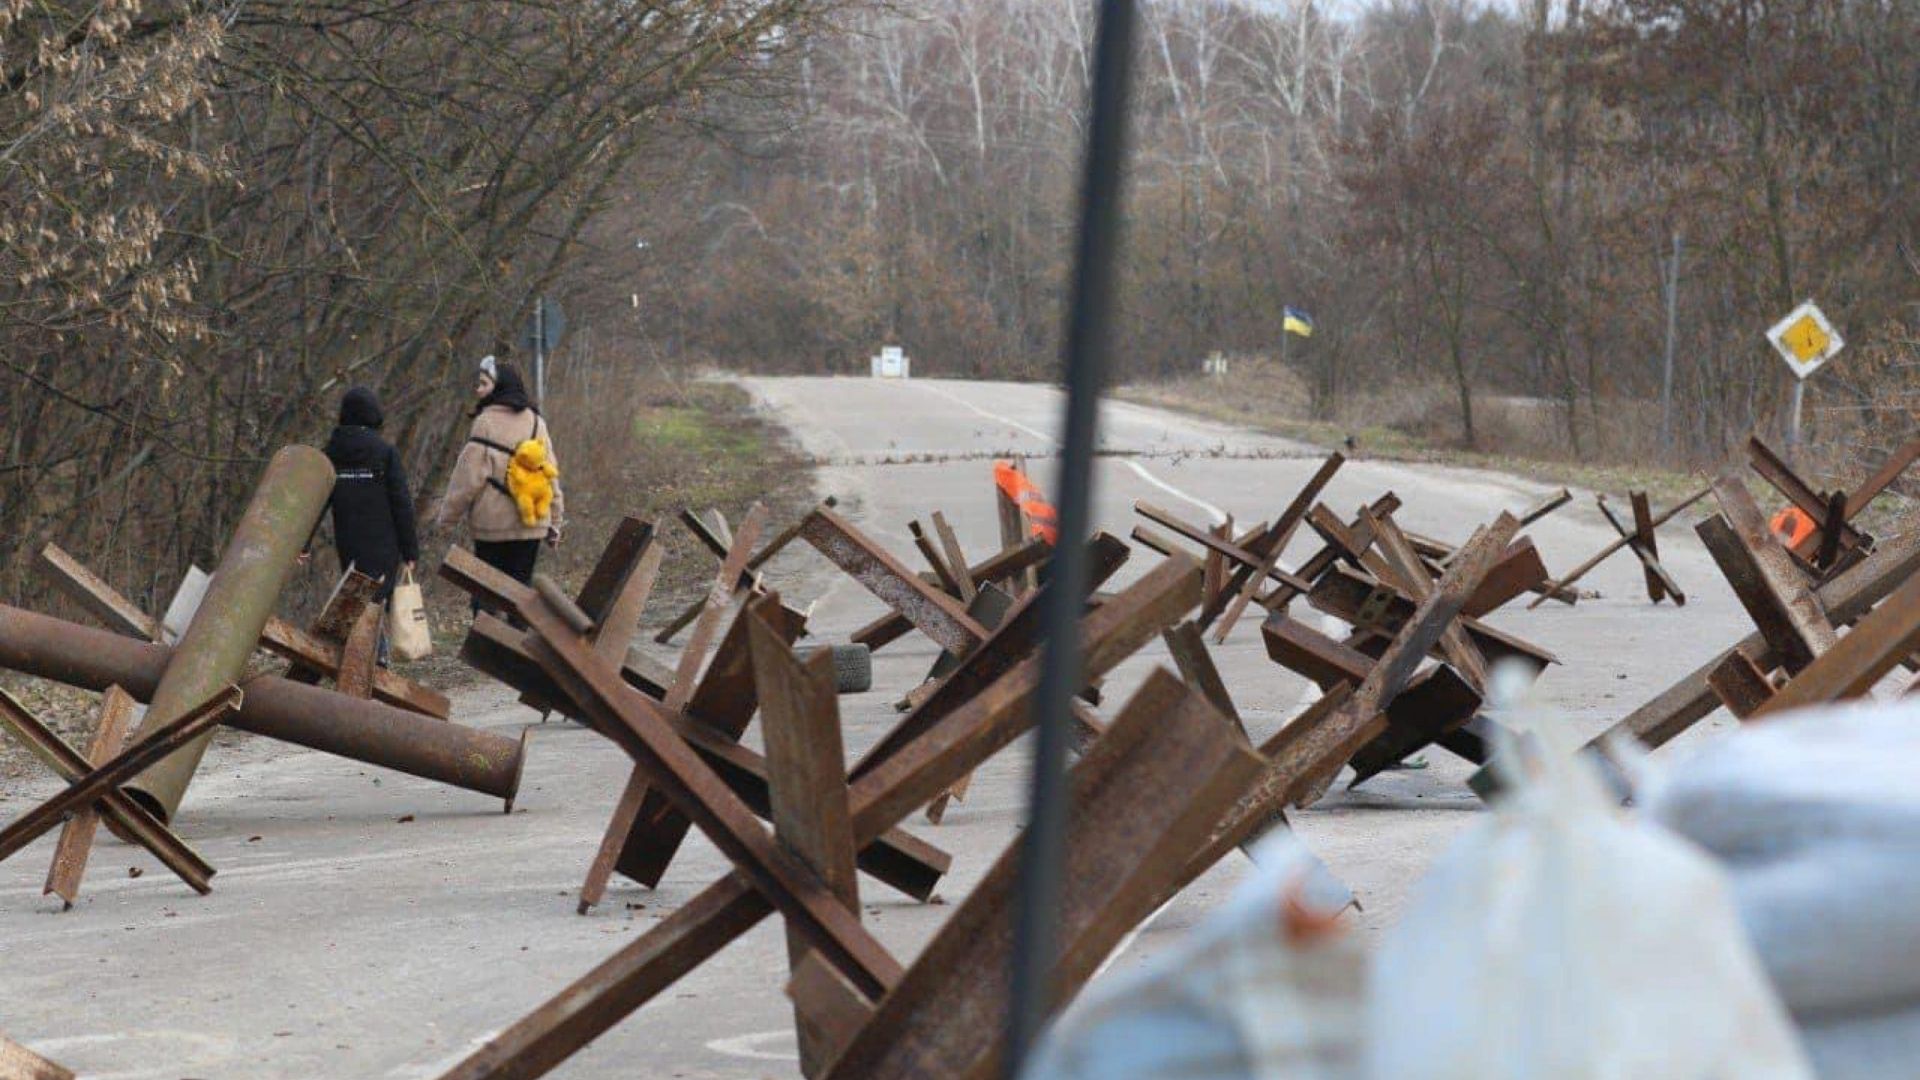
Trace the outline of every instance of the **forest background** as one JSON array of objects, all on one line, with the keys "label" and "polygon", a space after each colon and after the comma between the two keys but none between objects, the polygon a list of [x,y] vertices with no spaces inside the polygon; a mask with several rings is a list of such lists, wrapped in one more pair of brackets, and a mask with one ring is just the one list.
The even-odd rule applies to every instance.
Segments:
[{"label": "forest background", "polygon": [[[583,484],[643,415],[699,398],[684,377],[702,370],[859,374],[882,344],[906,347],[916,374],[1044,380],[1056,370],[1094,19],[1086,0],[657,0],[637,4],[532,0],[2,0],[0,26],[0,594],[14,602],[34,588],[30,560],[48,540],[82,553],[148,604],[194,559],[209,565],[266,457],[288,441],[320,442],[347,385],[376,387],[427,505],[461,437],[473,361],[488,351],[521,362],[535,296],[559,301],[570,328],[551,369],[548,411]],[[1762,333],[1803,298],[1818,298],[1849,348],[1808,386],[1808,442],[1829,468],[1865,468],[1914,433],[1920,391],[1920,6],[1906,0],[1144,0],[1135,85],[1117,380],[1190,382],[1206,355],[1225,355],[1239,409],[1355,427],[1388,423],[1453,446],[1679,467],[1714,464],[1750,432],[1778,434],[1790,380]],[[662,479],[629,470],[601,484],[606,501]],[[1314,336],[1282,342],[1285,306],[1311,313]]]}]

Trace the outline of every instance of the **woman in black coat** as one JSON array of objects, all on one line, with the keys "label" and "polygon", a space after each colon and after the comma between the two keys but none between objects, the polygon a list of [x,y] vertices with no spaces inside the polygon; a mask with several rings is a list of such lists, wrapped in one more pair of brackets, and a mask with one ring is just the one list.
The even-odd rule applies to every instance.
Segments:
[{"label": "woman in black coat", "polygon": [[377,433],[385,418],[377,397],[369,388],[355,387],[344,394],[338,421],[324,450],[337,471],[331,501],[335,545],[343,569],[349,565],[381,582],[380,601],[387,601],[396,585],[400,568],[411,570],[419,557],[418,533],[412,498],[397,451]]}]

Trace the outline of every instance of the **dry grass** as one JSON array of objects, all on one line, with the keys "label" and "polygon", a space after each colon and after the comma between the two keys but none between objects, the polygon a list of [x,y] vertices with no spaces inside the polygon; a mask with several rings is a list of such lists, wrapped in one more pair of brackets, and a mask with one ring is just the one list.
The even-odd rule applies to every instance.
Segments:
[{"label": "dry grass", "polygon": [[1564,415],[1554,404],[1530,399],[1484,397],[1474,400],[1478,448],[1461,445],[1458,400],[1452,388],[1442,381],[1407,380],[1349,395],[1330,421],[1310,418],[1308,390],[1297,372],[1270,361],[1238,360],[1228,377],[1197,376],[1120,388],[1116,396],[1195,414],[1333,448],[1352,438],[1360,456],[1491,469],[1543,481],[1604,491],[1649,490],[1656,503],[1681,497],[1699,487],[1699,472],[1688,468],[1657,465],[1650,448],[1634,441],[1633,431],[1657,430],[1657,420],[1644,417],[1647,407],[1630,402],[1609,406],[1606,444],[1576,453],[1566,439]]}]

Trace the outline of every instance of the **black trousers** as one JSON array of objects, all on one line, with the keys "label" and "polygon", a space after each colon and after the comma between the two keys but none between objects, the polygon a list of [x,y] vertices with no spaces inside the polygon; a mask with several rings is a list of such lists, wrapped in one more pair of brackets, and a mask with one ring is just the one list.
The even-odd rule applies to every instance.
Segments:
[{"label": "black trousers", "polygon": [[[524,584],[531,585],[542,541],[537,539],[495,542],[475,540],[474,552],[481,561]],[[476,597],[470,606],[476,614],[484,607]]]}]

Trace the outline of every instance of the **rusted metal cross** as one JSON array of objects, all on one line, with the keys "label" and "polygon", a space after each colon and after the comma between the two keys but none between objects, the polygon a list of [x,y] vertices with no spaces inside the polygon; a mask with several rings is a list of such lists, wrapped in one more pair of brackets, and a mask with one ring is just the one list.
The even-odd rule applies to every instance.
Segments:
[{"label": "rusted metal cross", "polygon": [[240,707],[241,691],[230,687],[128,746],[122,746],[132,701],[113,687],[103,700],[103,717],[92,747],[94,760],[82,757],[10,696],[0,691],[0,721],[68,783],[68,787],[0,829],[0,862],[54,828],[67,823],[45,891],[59,893],[68,908],[77,892],[100,814],[151,852],[199,893],[208,893],[213,869],[143,806],[122,792],[121,785],[231,717]]},{"label": "rusted metal cross", "polygon": [[[1697,530],[1757,627],[1765,649],[1734,648],[1708,672],[1707,683],[1728,709],[1743,720],[1795,707],[1861,696],[1896,666],[1909,660],[1920,641],[1920,611],[1910,601],[1920,593],[1912,579],[1863,619],[1842,639],[1825,607],[1796,566],[1789,551],[1769,529],[1758,506],[1736,473],[1728,472],[1713,484],[1723,512],[1701,524]],[[1769,673],[1775,661],[1781,670],[1777,677]]]},{"label": "rusted metal cross", "polygon": [[[1558,584],[1563,589],[1567,589],[1621,549],[1631,547],[1648,569],[1650,595],[1653,591],[1653,567],[1658,566],[1657,551],[1652,542],[1654,530],[1711,493],[1711,487],[1703,487],[1657,516],[1643,518],[1639,503],[1643,496],[1635,496],[1635,528],[1629,532],[1617,520],[1601,498],[1601,509],[1620,536],[1560,579]],[[1677,605],[1684,604],[1684,596],[1662,567],[1659,574],[1661,589],[1672,595]],[[1529,610],[1539,606],[1549,598],[1543,594],[1528,605]]]},{"label": "rusted metal cross", "polygon": [[1871,549],[1875,540],[1852,523],[1857,516],[1920,456],[1920,437],[1906,443],[1853,491],[1818,492],[1797,474],[1757,436],[1750,438],[1747,449],[1750,466],[1814,524],[1811,532],[1789,549],[1804,570],[1817,581],[1825,581],[1861,560]]},{"label": "rusted metal cross", "polygon": [[[547,586],[545,605],[574,609],[572,620],[597,657],[617,671],[622,681],[664,710],[668,724],[741,801],[762,816],[771,812],[764,758],[739,744],[759,704],[749,655],[744,609],[734,603],[742,565],[765,516],[750,511],[714,580],[697,625],[675,671],[665,671],[627,646],[654,581],[662,549],[652,542],[651,526],[634,519],[615,536],[575,603]],[[693,823],[636,768],[619,800],[582,889],[579,907],[583,913],[601,901],[614,871],[652,888],[660,883]],[[483,614],[476,622],[462,655],[478,668],[519,689],[531,704],[573,716],[616,741],[587,702],[580,701],[543,669],[535,655],[534,635]],[[951,861],[944,852],[896,830],[862,849],[859,864],[884,882],[916,898],[928,899]],[[443,576],[468,592],[512,609],[531,603],[535,592],[456,548],[441,567]],[[779,605],[767,619],[789,643],[800,635],[805,617]],[[721,622],[732,621],[702,669]]]},{"label": "rusted metal cross", "polygon": [[[949,1046],[974,1055],[994,1052],[1004,1026],[999,1019],[923,1005],[954,1001],[949,987],[999,994],[966,978],[953,985],[923,958],[913,974],[885,972],[886,961],[854,948],[863,933],[831,888],[778,838],[759,832],[753,841],[722,795],[688,760],[648,749],[672,750],[649,719],[656,708],[567,642],[566,625],[533,603],[521,611],[539,637],[535,650],[555,680],[592,705],[602,722],[625,729],[624,741],[736,865],[733,871],[593,971],[502,1033],[449,1073],[448,1078],[539,1077],[660,993],[778,908],[791,930],[852,991],[833,1012],[824,1011],[825,994],[803,995],[822,1010],[817,1025],[847,1042],[834,1056],[841,1062],[889,1059],[896,1037],[938,1029],[960,1029]],[[854,845],[866,845],[1027,730],[1041,665],[1030,655],[958,702],[938,694],[901,722],[918,733],[848,779],[846,792]],[[1183,556],[1157,567],[1084,618],[1088,675],[1105,673],[1198,603],[1199,567]],[[1087,877],[1094,886],[1066,920],[1095,952],[1101,936],[1131,925],[1131,911],[1166,889],[1167,862],[1115,856],[1112,841],[1074,843],[1108,868]],[[1079,816],[1123,836],[1163,838],[1158,847],[1187,854],[1186,818],[1208,819],[1208,809],[1177,798],[1134,799],[1136,790],[1160,790],[1145,781],[1105,785],[1128,805]],[[1167,723],[1158,705],[1141,713],[1115,751],[1140,769],[1163,757],[1193,800],[1234,785],[1211,782],[1192,754],[1172,754],[1153,732],[1159,725],[1184,732],[1195,725]],[[881,1017],[899,992],[898,1006],[913,1018],[883,1022],[862,1019],[871,1002]],[[1231,729],[1213,713],[1211,731],[1230,741]],[[816,882],[801,896],[791,890],[807,879]],[[1006,955],[982,949],[977,963]],[[915,723],[921,713],[938,713],[928,724]],[[1010,938],[1010,928],[993,932],[992,939]],[[813,965],[803,959],[796,984]]]},{"label": "rusted metal cross", "polygon": [[[97,823],[103,814],[115,834],[144,847],[197,893],[209,893],[214,868],[146,808],[115,788],[103,795],[98,804],[81,808],[64,826],[43,893],[57,893],[69,910],[78,896]],[[110,687],[102,696],[96,728],[87,755],[83,756],[12,696],[0,690],[0,725],[67,783],[73,784],[121,752],[135,702],[117,687]]]},{"label": "rusted metal cross", "polygon": [[[1406,563],[1407,550],[1389,516],[1363,511],[1360,518],[1379,543],[1384,535],[1383,552],[1361,551],[1363,562],[1385,579],[1368,578],[1342,567],[1330,567],[1307,597],[1313,607],[1350,623],[1356,631],[1343,643],[1277,611],[1262,628],[1270,658],[1308,677],[1325,691],[1344,684],[1365,690],[1381,717],[1365,741],[1350,748],[1332,768],[1316,767],[1317,784],[1296,788],[1295,797],[1307,802],[1318,799],[1343,763],[1354,766],[1356,786],[1432,742],[1470,761],[1484,764],[1490,753],[1491,722],[1478,715],[1487,663],[1509,658],[1527,662],[1536,672],[1555,659],[1548,653],[1496,631],[1465,613],[1523,592],[1527,576],[1494,577],[1495,569],[1521,562],[1530,545],[1508,543],[1519,523],[1507,514],[1460,549],[1440,581],[1432,583]],[[1414,675],[1420,657],[1398,661],[1406,671],[1382,665],[1420,641],[1447,663]],[[1351,541],[1334,531],[1329,542],[1351,554]]]}]

